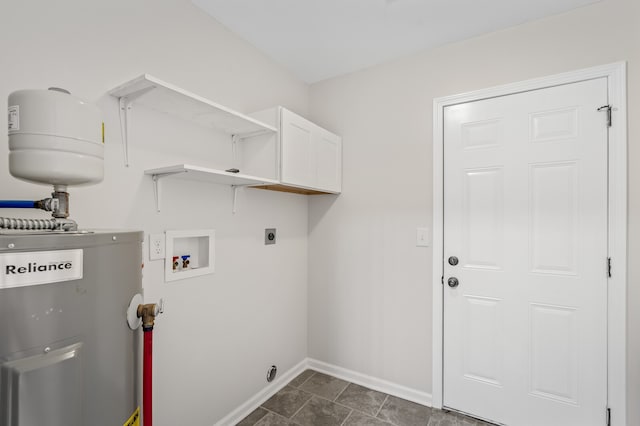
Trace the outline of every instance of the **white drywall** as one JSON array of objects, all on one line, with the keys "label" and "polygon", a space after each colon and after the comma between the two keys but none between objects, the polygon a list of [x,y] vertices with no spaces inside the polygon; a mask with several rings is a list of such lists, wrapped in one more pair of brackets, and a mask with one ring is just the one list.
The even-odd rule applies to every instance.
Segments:
[{"label": "white drywall", "polygon": [[[146,72],[245,113],[281,104],[305,115],[308,98],[307,87],[193,7],[188,0],[116,0],[99,3],[79,0],[4,2],[0,8],[0,33],[5,44],[0,63],[0,100],[16,89],[60,86],[98,103],[106,114],[106,180],[98,186],[72,189],[72,215],[84,227],[143,229],[147,233],[167,229],[216,228],[216,275],[164,284],[161,262],[146,262],[144,284],[148,299],[165,298],[166,310],[156,328],[155,422],[160,426],[182,424],[212,425],[263,388],[266,368],[274,362],[285,372],[307,356],[307,273],[309,282],[309,357],[427,393],[431,392],[431,249],[415,247],[415,227],[431,226],[431,120],[432,98],[620,60],[629,60],[629,265],[640,258],[640,173],[632,165],[640,160],[638,118],[640,93],[640,3],[634,0],[610,0],[569,13],[441,48],[312,86],[309,118],[344,136],[344,194],[312,197],[307,222],[307,197],[249,189],[240,194],[238,214],[231,215],[231,191],[226,187],[175,180],[165,182],[163,212],[155,213],[150,178],[142,175],[143,169],[185,161],[200,164],[213,152],[209,132],[184,127],[181,123],[137,109],[131,137],[131,167],[124,168],[116,102],[105,93],[122,82]],[[640,273],[629,267],[629,401],[640,401],[640,314],[634,301],[640,300]],[[1,198],[40,198],[50,190],[10,178],[6,165],[0,168]],[[265,247],[261,242],[265,227],[278,227],[278,245]],[[629,424],[640,424],[640,405],[629,403]],[[0,158],[7,158],[6,134],[0,131]],[[309,268],[307,272],[307,230],[309,234]],[[22,215],[17,211],[2,211],[3,215]]]},{"label": "white drywall", "polygon": [[432,225],[432,103],[434,98],[624,60],[628,61],[629,171],[628,389],[628,425],[640,424],[640,314],[638,307],[640,272],[634,267],[640,260],[640,171],[632,166],[640,161],[638,116],[640,111],[640,3],[635,0],[608,0],[572,12],[461,42],[311,86],[310,115],[313,120],[342,135],[344,152],[343,193],[337,199],[316,197],[310,201],[309,230],[309,357],[426,392],[431,392],[431,314],[431,248],[415,247],[415,227]]},{"label": "white drywall", "polygon": [[[104,112],[106,131],[104,182],[95,186],[71,189],[71,214],[83,227],[141,229],[147,234],[172,229],[216,229],[216,274],[165,284],[162,261],[149,262],[146,252],[143,282],[147,300],[165,299],[165,313],[157,319],[155,331],[154,419],[157,426],[212,425],[266,386],[267,368],[275,363],[283,372],[300,363],[307,355],[307,198],[303,196],[246,189],[239,194],[237,214],[231,215],[232,190],[228,187],[181,180],[168,180],[163,184],[163,212],[155,213],[151,177],[142,175],[144,169],[185,162],[210,167],[222,163],[214,146],[222,144],[222,151],[230,149],[230,143],[203,129],[195,129],[170,117],[136,108],[131,123],[131,167],[124,168],[117,101],[106,94],[110,89],[145,72],[245,113],[281,104],[305,114],[309,89],[245,42],[234,36],[186,0],[113,0],[102,2],[79,0],[2,2],[0,9],[0,37],[5,47],[0,58],[0,98],[4,103],[11,91],[28,88],[65,87],[77,96],[97,102]],[[9,176],[7,164],[7,139],[5,129],[0,134],[0,199],[34,199],[47,197],[52,188],[21,182]],[[263,245],[263,234],[266,227],[277,227],[278,244],[270,246]],[[3,210],[2,216],[19,216],[25,212]],[[0,114],[0,128],[6,129],[6,114]],[[47,217],[47,213],[29,212],[30,217]]]}]

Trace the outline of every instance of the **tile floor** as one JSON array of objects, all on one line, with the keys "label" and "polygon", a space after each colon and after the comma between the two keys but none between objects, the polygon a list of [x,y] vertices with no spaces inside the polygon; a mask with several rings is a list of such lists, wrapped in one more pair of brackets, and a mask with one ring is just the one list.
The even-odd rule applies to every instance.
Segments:
[{"label": "tile floor", "polygon": [[311,370],[306,370],[293,380],[285,387],[240,422],[237,426],[490,426],[490,424],[460,415],[430,408],[379,392],[330,376]]}]

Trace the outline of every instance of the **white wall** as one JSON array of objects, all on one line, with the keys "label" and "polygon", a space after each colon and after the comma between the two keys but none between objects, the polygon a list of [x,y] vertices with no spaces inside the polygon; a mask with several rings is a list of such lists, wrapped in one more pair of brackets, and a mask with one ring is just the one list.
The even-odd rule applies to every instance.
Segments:
[{"label": "white wall", "polygon": [[632,165],[640,161],[638,116],[640,112],[640,3],[636,0],[607,0],[600,3],[564,14],[422,53],[356,73],[316,84],[311,87],[310,114],[312,119],[343,136],[344,162],[344,191],[339,198],[314,198],[310,201],[309,278],[309,353],[311,357],[426,392],[431,392],[431,314],[431,249],[415,248],[415,227],[432,224],[432,102],[434,98],[622,60],[628,61],[629,153],[629,331],[628,335],[629,353],[629,425],[640,424],[640,314],[638,307],[640,272],[633,266],[640,262],[640,171]]},{"label": "white wall", "polygon": [[[161,262],[146,262],[144,284],[149,299],[165,298],[166,310],[156,328],[155,420],[159,426],[180,424],[211,425],[263,387],[266,368],[274,362],[285,371],[307,355],[307,276],[309,281],[309,356],[426,392],[431,392],[431,249],[415,248],[415,227],[431,225],[431,101],[436,97],[621,60],[629,60],[630,266],[640,260],[640,197],[637,190],[640,173],[632,165],[640,159],[638,118],[640,46],[640,4],[635,0],[611,0],[562,15],[420,54],[312,86],[310,117],[344,137],[344,193],[339,197],[312,197],[307,221],[307,197],[250,189],[241,194],[238,214],[231,215],[231,192],[227,187],[167,180],[162,213],[155,213],[150,179],[141,173],[146,168],[185,161],[216,164],[209,134],[139,111],[131,136],[131,167],[124,168],[116,102],[105,93],[118,84],[146,72],[246,113],[281,104],[304,115],[307,111],[308,88],[192,6],[188,0],[114,0],[99,3],[80,0],[40,1],[3,2],[0,8],[0,34],[5,45],[0,61],[0,99],[17,89],[60,86],[97,103],[104,109],[107,132],[105,181],[98,186],[72,189],[72,215],[84,227],[143,229],[147,233],[167,229],[216,228],[216,275],[167,284],[163,282]],[[629,268],[629,351],[630,401],[640,400],[640,313],[633,301],[640,299],[639,272]],[[6,165],[0,168],[0,198],[39,198],[50,189],[10,178]],[[261,244],[264,227],[278,227],[278,245],[266,247]],[[640,424],[640,405],[630,402],[630,424]],[[0,133],[0,158],[7,158],[6,135]],[[4,216],[23,212],[3,211]],[[307,270],[307,229],[309,266]]]},{"label": "white wall", "polygon": [[[264,387],[267,368],[275,363],[283,372],[300,362],[307,355],[307,197],[268,191],[246,190],[240,194],[238,214],[231,215],[231,188],[178,180],[165,182],[163,211],[155,213],[151,180],[142,170],[184,161],[209,167],[221,162],[212,146],[222,142],[208,131],[189,127],[178,121],[139,109],[134,110],[131,140],[131,167],[124,168],[116,100],[106,95],[109,89],[145,72],[240,111],[248,112],[282,104],[304,115],[308,104],[308,88],[243,41],[239,40],[186,0],[112,0],[100,2],[82,0],[38,1],[4,1],[0,7],[0,37],[5,47],[0,59],[0,100],[15,90],[29,88],[65,87],[81,98],[98,101],[105,114],[106,134],[105,181],[97,186],[71,189],[71,213],[82,227],[140,229],[147,233],[175,229],[215,228],[216,232],[216,270],[215,275],[164,284],[161,262],[145,262],[143,287],[149,300],[165,299],[166,311],[155,323],[155,419],[157,426],[191,425],[210,426]],[[0,132],[0,199],[31,199],[49,196],[50,188],[17,181],[9,175],[7,165],[7,140],[5,131]],[[266,226],[278,228],[278,243],[274,246],[263,246],[263,233]],[[3,216],[23,215],[21,211],[2,211]],[[6,114],[0,114],[0,128],[6,129]],[[47,217],[46,213],[32,212],[31,217]]]}]

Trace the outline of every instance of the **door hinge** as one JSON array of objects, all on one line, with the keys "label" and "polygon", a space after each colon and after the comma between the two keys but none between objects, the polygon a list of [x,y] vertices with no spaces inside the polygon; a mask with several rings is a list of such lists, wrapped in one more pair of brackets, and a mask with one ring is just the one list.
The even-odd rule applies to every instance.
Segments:
[{"label": "door hinge", "polygon": [[612,106],[610,105],[605,105],[603,106],[598,108],[597,111],[606,111],[607,115],[607,127],[611,127],[612,125]]},{"label": "door hinge", "polygon": [[607,260],[607,274],[610,279],[612,276],[612,261],[611,257],[608,257]]},{"label": "door hinge", "polygon": [[607,426],[611,426],[611,410],[612,409],[608,408],[606,410],[606,421]]},{"label": "door hinge", "polygon": [[444,285],[444,276],[441,276],[441,284]]}]

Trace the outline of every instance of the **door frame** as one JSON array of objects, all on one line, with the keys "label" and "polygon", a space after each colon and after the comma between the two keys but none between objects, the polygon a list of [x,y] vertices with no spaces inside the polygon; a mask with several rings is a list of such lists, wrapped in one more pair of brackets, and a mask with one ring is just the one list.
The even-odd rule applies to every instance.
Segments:
[{"label": "door frame", "polygon": [[627,249],[627,136],[626,61],[604,65],[455,95],[437,98],[433,102],[433,257],[432,261],[433,319],[433,356],[432,372],[433,376],[432,404],[433,408],[443,408],[443,354],[444,320],[443,315],[444,293],[443,281],[444,237],[443,233],[444,183],[444,108],[457,104],[503,96],[604,77],[608,79],[608,97],[612,110],[612,126],[609,130],[608,173],[608,229],[608,250],[612,263],[612,276],[608,278],[607,379],[608,406],[612,411],[611,421],[613,426],[626,426],[626,354]]}]

